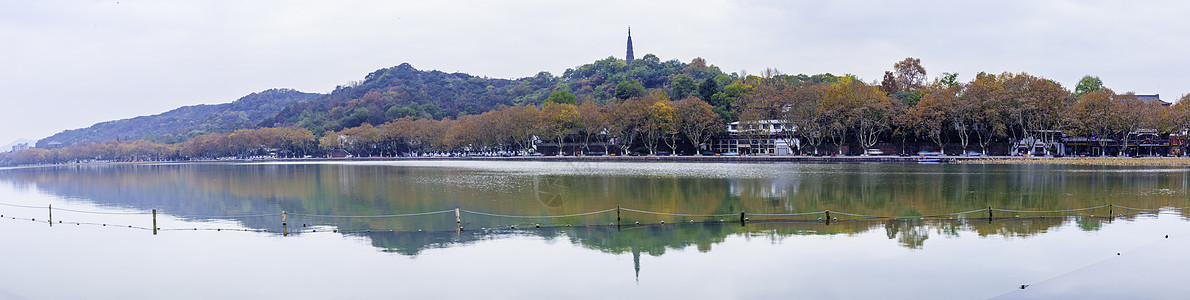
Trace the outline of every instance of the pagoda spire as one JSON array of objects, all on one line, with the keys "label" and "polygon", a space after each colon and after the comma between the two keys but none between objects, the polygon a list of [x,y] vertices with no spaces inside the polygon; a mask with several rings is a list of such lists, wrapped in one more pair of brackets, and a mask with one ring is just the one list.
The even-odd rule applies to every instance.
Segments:
[{"label": "pagoda spire", "polygon": [[627,50],[626,57],[626,62],[630,64],[634,59],[633,48],[631,36],[631,29],[629,25],[628,30]]}]

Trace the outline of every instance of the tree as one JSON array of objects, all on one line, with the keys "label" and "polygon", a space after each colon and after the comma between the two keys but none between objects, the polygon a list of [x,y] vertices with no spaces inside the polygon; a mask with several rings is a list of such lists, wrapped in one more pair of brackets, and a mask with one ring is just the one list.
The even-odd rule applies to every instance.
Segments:
[{"label": "tree", "polygon": [[1078,97],[1072,108],[1075,117],[1078,121],[1073,128],[1072,132],[1078,135],[1090,138],[1100,145],[1100,153],[1089,153],[1093,155],[1105,155],[1104,151],[1107,147],[1107,142],[1115,131],[1115,125],[1119,123],[1114,112],[1115,93],[1109,89],[1101,89],[1101,90],[1085,93]]},{"label": "tree", "polygon": [[558,149],[557,155],[561,157],[565,137],[578,126],[579,114],[577,106],[567,103],[563,103],[547,102],[542,108],[539,129],[539,134],[546,139],[550,139],[556,142]]},{"label": "tree", "polygon": [[899,91],[910,92],[915,92],[924,87],[927,74],[925,69],[921,65],[921,59],[909,57],[893,65],[896,75],[896,82]]},{"label": "tree", "polygon": [[1081,78],[1076,87],[1074,96],[1077,98],[1088,93],[1099,91],[1105,89],[1102,82],[1100,78],[1095,76],[1086,75]]},{"label": "tree", "polygon": [[890,128],[893,102],[876,88],[855,80],[849,86],[855,96],[854,100],[859,102],[853,106],[850,116],[850,121],[861,147],[866,149],[875,145],[884,131]]},{"label": "tree", "polygon": [[528,152],[532,150],[535,134],[539,131],[537,127],[540,123],[539,119],[541,115],[540,111],[535,107],[526,105],[522,105],[508,108],[506,115],[506,119],[502,127],[504,131],[509,133],[510,139],[519,146],[520,150]]},{"label": "tree", "polygon": [[825,121],[828,119],[826,106],[823,101],[824,97],[825,85],[821,84],[810,84],[796,89],[794,94],[789,103],[789,110],[782,115],[786,124],[793,124],[798,136],[803,138],[814,150],[814,154],[818,154],[818,148],[828,135]]},{"label": "tree", "polygon": [[913,126],[919,134],[924,136],[935,143],[938,147],[940,152],[945,156],[946,128],[950,120],[948,111],[954,104],[954,100],[953,94],[948,94],[947,88],[945,88],[940,84],[936,84],[926,88],[924,95],[920,101],[907,112],[910,126]]},{"label": "tree", "polygon": [[615,91],[615,97],[622,100],[637,97],[643,97],[647,95],[647,91],[641,83],[632,79],[622,81],[616,86]]},{"label": "tree", "polygon": [[557,90],[552,92],[546,100],[547,103],[563,103],[572,105],[576,104],[576,96],[568,91],[562,90]]},{"label": "tree", "polygon": [[721,88],[717,82],[712,78],[707,78],[699,85],[698,92],[702,99],[709,102],[711,105],[716,107],[726,105],[721,103],[715,103],[711,100],[714,95],[721,92]]},{"label": "tree", "polygon": [[1177,132],[1188,129],[1190,129],[1190,94],[1184,94],[1170,109],[1170,123],[1172,131]]},{"label": "tree", "polygon": [[[606,121],[606,107],[600,106],[590,101],[586,101],[577,107],[578,117],[576,125],[576,129],[580,132],[583,138],[583,144],[584,152],[590,152],[590,141],[592,137],[600,135],[609,127]],[[607,152],[605,140],[605,147],[604,152]]]},{"label": "tree", "polygon": [[664,91],[656,90],[647,97],[641,99],[647,105],[645,118],[640,127],[640,131],[642,135],[642,141],[649,152],[649,155],[655,155],[658,143],[666,136],[670,136],[674,135],[678,132],[676,127],[674,107],[668,103],[668,97]]},{"label": "tree", "polygon": [[609,130],[609,134],[614,141],[621,149],[621,153],[626,154],[634,143],[637,136],[641,128],[647,120],[647,111],[650,104],[642,98],[631,98],[613,103],[609,109],[610,113],[608,118]]},{"label": "tree", "polygon": [[943,84],[947,86],[958,86],[962,84],[956,80],[958,75],[959,74],[955,73],[944,72],[938,80]]},{"label": "tree", "polygon": [[669,94],[673,100],[677,100],[684,99],[699,92],[699,87],[691,77],[684,74],[678,74],[673,77],[670,82],[670,92]]},{"label": "tree", "polygon": [[702,100],[694,97],[689,97],[674,103],[674,108],[679,130],[684,135],[685,135],[697,152],[702,150],[704,145],[710,137],[723,131],[725,126],[722,121],[709,104]]},{"label": "tree", "polygon": [[881,82],[881,87],[884,92],[889,95],[892,95],[901,90],[898,84],[896,79],[896,75],[891,71],[885,71],[883,78]]}]

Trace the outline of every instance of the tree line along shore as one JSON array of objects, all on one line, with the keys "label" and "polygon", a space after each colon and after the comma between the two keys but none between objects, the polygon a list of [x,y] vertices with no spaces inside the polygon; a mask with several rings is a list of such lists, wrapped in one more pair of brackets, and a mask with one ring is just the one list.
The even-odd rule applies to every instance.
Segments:
[{"label": "tree line along shore", "polygon": [[[898,149],[899,154],[913,153],[909,149],[948,149],[977,150],[981,154],[1010,155],[1018,142],[1028,138],[1045,141],[1044,146],[1066,137],[1083,137],[1097,149],[1084,155],[1095,157],[1129,155],[1128,148],[1141,130],[1165,137],[1184,135],[1190,126],[1190,103],[1185,95],[1174,105],[1108,89],[1095,77],[1087,76],[1071,91],[1052,80],[1024,73],[979,73],[969,82],[957,82],[957,74],[944,73],[930,81],[919,59],[908,58],[895,64],[880,82],[867,83],[854,76],[784,74],[772,68],[755,75],[735,74],[725,81],[722,75],[700,81],[680,74],[669,77],[668,84],[646,89],[639,79],[629,76],[615,85],[609,99],[581,98],[565,89],[556,89],[540,104],[503,105],[486,112],[439,118],[407,116],[332,130],[312,130],[299,124],[199,135],[177,144],[156,143],[145,140],[118,140],[49,149],[38,148],[0,154],[0,165],[18,165],[125,161],[178,161],[229,158],[276,158],[434,156],[515,156],[541,154],[562,155],[706,154],[707,145],[717,138],[758,139],[781,137],[795,139],[787,151],[797,155],[846,154],[843,149],[869,149],[879,144]],[[736,122],[740,129],[729,132],[726,125]]]}]

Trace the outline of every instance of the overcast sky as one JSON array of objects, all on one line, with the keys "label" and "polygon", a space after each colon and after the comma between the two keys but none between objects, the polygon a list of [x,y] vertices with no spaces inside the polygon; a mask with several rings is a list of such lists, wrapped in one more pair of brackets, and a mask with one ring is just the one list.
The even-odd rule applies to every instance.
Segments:
[{"label": "overcast sky", "polygon": [[1024,72],[1052,79],[1071,89],[1084,74],[1098,76],[1116,92],[1158,93],[1169,102],[1190,91],[1190,22],[1188,1],[733,1],[705,0],[661,1],[464,1],[446,0],[424,1],[28,1],[0,0],[0,146],[18,138],[39,139],[66,129],[86,127],[97,122],[154,114],[187,105],[229,102],[250,93],[274,87],[324,93],[375,70],[408,62],[417,68],[502,78],[528,77],[545,70],[559,76],[565,69],[610,56],[624,57],[626,27],[632,26],[636,56],[653,53],[663,60],[702,58],[730,73],[745,70],[753,74],[770,67],[789,74],[854,74],[870,83],[904,57],[920,57],[931,79],[945,72],[958,73],[965,82],[979,72]]}]

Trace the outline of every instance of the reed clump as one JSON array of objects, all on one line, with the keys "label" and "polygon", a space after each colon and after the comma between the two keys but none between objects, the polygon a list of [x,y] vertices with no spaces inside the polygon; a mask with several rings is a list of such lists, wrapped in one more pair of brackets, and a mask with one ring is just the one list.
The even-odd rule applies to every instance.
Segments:
[{"label": "reed clump", "polygon": [[985,158],[965,160],[958,161],[961,163],[980,164],[1050,164],[1083,165],[1126,166],[1190,166],[1190,157],[1143,157],[1139,158],[1123,157],[1063,157],[1059,158],[1049,157],[1004,157],[1002,158]]}]

